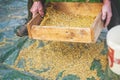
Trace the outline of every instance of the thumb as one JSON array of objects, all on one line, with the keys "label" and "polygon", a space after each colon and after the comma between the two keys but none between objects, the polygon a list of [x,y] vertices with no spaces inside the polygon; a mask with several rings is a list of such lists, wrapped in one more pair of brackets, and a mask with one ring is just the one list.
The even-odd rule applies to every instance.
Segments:
[{"label": "thumb", "polygon": [[30,11],[32,14],[32,18],[35,17],[36,13],[37,15],[37,11],[36,8],[35,10],[33,6],[30,10]]},{"label": "thumb", "polygon": [[34,18],[37,13],[38,12],[33,12],[32,14],[32,18]]}]

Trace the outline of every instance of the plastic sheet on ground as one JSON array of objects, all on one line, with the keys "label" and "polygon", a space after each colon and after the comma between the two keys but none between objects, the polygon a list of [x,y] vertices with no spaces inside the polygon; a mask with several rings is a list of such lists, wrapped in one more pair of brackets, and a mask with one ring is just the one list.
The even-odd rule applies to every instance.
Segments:
[{"label": "plastic sheet on ground", "polygon": [[[63,55],[57,56],[60,59],[56,61],[63,61],[62,58],[65,59],[67,60],[64,65],[60,65],[56,63],[56,65],[55,67],[51,67],[51,66],[51,64],[44,61],[45,60],[47,60],[49,54],[45,54],[47,55],[42,57],[44,58],[43,62],[44,64],[42,68],[39,69],[39,68],[42,63],[33,63],[34,65],[38,65],[38,67],[31,64],[33,66],[28,66],[26,59],[30,58],[30,55],[27,55],[27,54],[38,55],[37,57],[31,56],[34,60],[40,58],[38,57],[40,55],[36,53],[39,52],[35,50],[39,49],[37,50],[45,50],[40,48],[45,47],[50,44],[54,45],[54,42],[47,42],[29,39],[26,35],[26,37],[17,37],[15,33],[17,27],[22,25],[26,22],[27,14],[27,0],[0,0],[0,80],[55,80],[53,79],[60,80],[84,80],[83,77],[87,78],[85,79],[88,80],[94,80],[98,79],[103,80],[120,80],[120,76],[117,75],[112,72],[109,68],[107,62],[105,62],[106,64],[104,67],[105,68],[104,70],[101,62],[103,60],[98,57],[100,56],[102,56],[106,59],[104,60],[107,61],[107,46],[105,40],[106,33],[107,31],[106,30],[102,31],[102,32],[96,44],[93,45],[96,45],[103,44],[103,48],[101,48],[101,50],[98,56],[92,59],[93,60],[89,66],[88,70],[92,72],[89,74],[94,74],[98,77],[92,76],[87,77],[87,76],[78,75],[76,72],[79,72],[84,75],[88,75],[85,73],[89,72],[86,70],[85,72],[79,71],[82,66],[85,70],[84,66],[85,67],[89,65],[78,66],[82,63],[79,63],[79,61],[76,61],[75,64],[68,65],[70,69],[66,68],[65,67],[62,71],[62,66],[65,66],[67,61],[69,62],[66,57],[63,58]],[[76,60],[80,57],[74,56],[70,58],[72,63],[72,58],[74,62]],[[83,45],[86,49],[87,50],[91,48],[88,48],[89,44],[80,44],[79,42],[79,45]],[[90,58],[86,56],[86,57],[82,58],[85,59]],[[32,62],[32,59],[29,59],[29,62]],[[65,45],[63,44],[65,46],[69,44],[67,43],[65,43]],[[70,46],[74,45],[71,42]],[[50,65],[49,67],[48,67],[47,63],[48,64]],[[68,55],[66,54],[64,54],[64,56]],[[75,69],[73,70],[73,65]],[[70,54],[71,56],[74,54]],[[62,64],[64,63],[58,62]],[[28,50],[26,49],[31,48]],[[58,42],[57,45],[59,45]],[[48,52],[46,51],[45,51],[46,53]],[[24,53],[25,55],[25,56],[23,55]],[[37,62],[37,60],[36,61],[33,62]],[[77,68],[75,67],[76,65],[77,67]],[[60,70],[57,69],[61,68],[60,69]],[[71,47],[66,47],[69,48]],[[91,53],[93,52],[88,52]],[[82,56],[84,55],[83,53]],[[60,72],[55,72],[58,71]],[[35,44],[35,48],[34,46]],[[70,71],[71,69],[71,73]]]}]

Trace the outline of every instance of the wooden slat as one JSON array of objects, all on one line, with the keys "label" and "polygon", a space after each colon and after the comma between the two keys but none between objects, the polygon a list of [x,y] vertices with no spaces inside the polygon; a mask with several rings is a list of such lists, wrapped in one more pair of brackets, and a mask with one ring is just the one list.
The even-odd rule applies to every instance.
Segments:
[{"label": "wooden slat", "polygon": [[87,43],[92,42],[91,39],[92,41],[91,37],[91,33],[90,35],[91,31],[90,28],[75,28],[65,27],[61,27],[47,26],[41,26],[43,27],[35,25],[34,25],[31,30],[32,38],[34,39],[45,40],[60,41],[76,42],[82,42]]},{"label": "wooden slat", "polygon": [[31,31],[32,26],[35,25],[39,25],[42,19],[40,15],[38,14],[28,22],[27,25],[28,32],[29,38],[32,38]]},{"label": "wooden slat", "polygon": [[101,32],[104,27],[103,28],[104,24],[101,17],[102,15],[102,13],[100,13],[96,18],[91,28],[92,34],[91,33],[93,41],[94,42],[96,42]]}]

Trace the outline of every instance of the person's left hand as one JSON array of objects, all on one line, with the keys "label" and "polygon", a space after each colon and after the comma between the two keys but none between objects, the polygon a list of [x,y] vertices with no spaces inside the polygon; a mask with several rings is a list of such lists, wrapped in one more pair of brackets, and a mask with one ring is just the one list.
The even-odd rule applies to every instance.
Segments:
[{"label": "person's left hand", "polygon": [[112,16],[111,3],[109,0],[107,3],[106,1],[103,5],[102,10],[102,20],[105,21],[105,25],[103,26],[107,27],[110,22]]},{"label": "person's left hand", "polygon": [[38,12],[43,18],[44,15],[43,6],[41,2],[39,1],[35,1],[32,6],[30,10],[32,13],[32,17],[34,17]]}]

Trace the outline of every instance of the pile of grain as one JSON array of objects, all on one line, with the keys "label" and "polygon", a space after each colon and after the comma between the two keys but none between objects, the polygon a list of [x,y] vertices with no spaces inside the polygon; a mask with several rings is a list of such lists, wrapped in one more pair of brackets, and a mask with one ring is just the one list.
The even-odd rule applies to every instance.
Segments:
[{"label": "pile of grain", "polygon": [[[63,77],[69,74],[73,74],[76,75],[82,79],[80,80],[86,80],[86,78],[93,76],[97,80],[99,80],[99,77],[97,77],[97,73],[96,70],[92,71],[90,69],[91,64],[94,59],[100,59],[100,61],[102,65],[102,69],[105,70],[106,64],[107,66],[106,56],[100,54],[101,51],[104,47],[104,43],[88,44],[72,43],[56,42],[52,42],[49,44],[41,48],[38,48],[39,42],[40,41],[36,41],[35,43],[27,48],[22,50],[19,55],[14,66],[17,70],[18,69],[30,72],[37,75],[50,79],[55,80],[58,73],[64,71],[63,76],[61,77]],[[24,68],[18,68],[17,65],[21,62],[19,61],[24,60]]]}]

